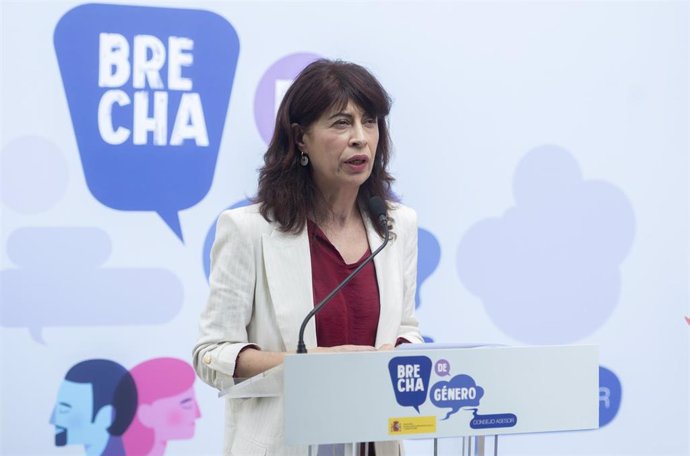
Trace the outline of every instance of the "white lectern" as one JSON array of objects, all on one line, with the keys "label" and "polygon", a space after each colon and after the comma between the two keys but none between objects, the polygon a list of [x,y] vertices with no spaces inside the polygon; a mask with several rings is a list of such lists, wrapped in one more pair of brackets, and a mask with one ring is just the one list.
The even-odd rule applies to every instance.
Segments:
[{"label": "white lectern", "polygon": [[[598,349],[593,346],[556,346],[448,348],[427,348],[419,346],[411,350],[295,355],[286,357],[284,368],[257,380],[239,384],[229,390],[230,397],[280,394],[281,376],[284,396],[286,440],[290,444],[313,445],[425,438],[467,437],[466,454],[481,455],[484,450],[484,436],[494,436],[494,454],[497,454],[497,435],[509,434],[593,429],[598,427]],[[351,445],[352,451],[360,445]]]}]

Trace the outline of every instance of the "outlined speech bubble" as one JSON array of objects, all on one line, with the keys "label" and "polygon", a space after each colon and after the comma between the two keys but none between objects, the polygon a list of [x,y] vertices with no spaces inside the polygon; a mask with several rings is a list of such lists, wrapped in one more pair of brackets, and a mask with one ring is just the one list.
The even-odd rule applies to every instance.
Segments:
[{"label": "outlined speech bubble", "polygon": [[442,420],[446,420],[453,414],[458,412],[462,407],[477,407],[484,393],[484,389],[476,385],[474,379],[467,375],[462,374],[453,377],[450,381],[441,381],[434,384],[431,388],[429,396],[431,401],[436,407],[445,408],[452,408]]},{"label": "outlined speech bubble", "polygon": [[8,328],[26,327],[35,341],[43,344],[42,329],[48,327],[133,325],[161,324],[169,321],[179,313],[183,303],[183,287],[178,277],[170,271],[158,268],[107,268],[102,266],[110,254],[110,239],[104,231],[90,227],[24,227],[13,232],[7,240],[8,255],[18,268],[0,270],[0,326]]},{"label": "outlined speech bubble", "polygon": [[432,364],[431,360],[425,356],[405,356],[393,358],[389,362],[389,371],[397,403],[402,406],[412,406],[420,414],[419,406],[425,402],[428,388]]},{"label": "outlined speech bubble", "polygon": [[222,17],[208,11],[116,5],[87,4],[72,9],[61,18],[55,30],[54,43],[87,185],[93,196],[104,205],[121,211],[155,211],[182,241],[183,239],[178,212],[196,204],[207,194],[212,182],[239,53],[239,39],[232,25]]}]

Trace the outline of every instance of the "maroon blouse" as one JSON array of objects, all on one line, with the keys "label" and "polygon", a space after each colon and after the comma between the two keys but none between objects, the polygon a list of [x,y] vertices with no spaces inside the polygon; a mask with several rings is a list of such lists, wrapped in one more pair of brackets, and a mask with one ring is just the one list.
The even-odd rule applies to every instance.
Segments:
[{"label": "maroon blouse", "polygon": [[[379,294],[374,263],[370,262],[342,289],[334,297],[316,316],[317,346],[326,347],[349,344],[375,346],[380,310]],[[316,224],[308,220],[307,225],[310,249],[312,273],[313,295],[315,305],[328,295],[331,291],[371,254],[370,248],[356,263],[346,264],[339,252]]]}]

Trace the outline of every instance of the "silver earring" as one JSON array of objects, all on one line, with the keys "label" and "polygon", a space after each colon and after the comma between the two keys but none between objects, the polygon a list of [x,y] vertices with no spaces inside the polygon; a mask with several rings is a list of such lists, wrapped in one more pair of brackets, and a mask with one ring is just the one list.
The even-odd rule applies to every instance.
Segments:
[{"label": "silver earring", "polygon": [[302,167],[306,167],[309,163],[309,159],[308,155],[303,152],[302,151],[300,158],[300,164]]}]

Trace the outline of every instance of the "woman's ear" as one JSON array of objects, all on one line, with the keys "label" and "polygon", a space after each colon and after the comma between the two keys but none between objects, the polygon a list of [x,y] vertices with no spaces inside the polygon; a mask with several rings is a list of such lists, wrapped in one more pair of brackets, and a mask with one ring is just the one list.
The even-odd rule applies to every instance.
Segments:
[{"label": "woman's ear", "polygon": [[301,126],[297,123],[292,123],[291,126],[294,139],[300,151],[300,152],[304,152],[303,147],[304,149],[304,144],[303,140],[304,132]]}]

